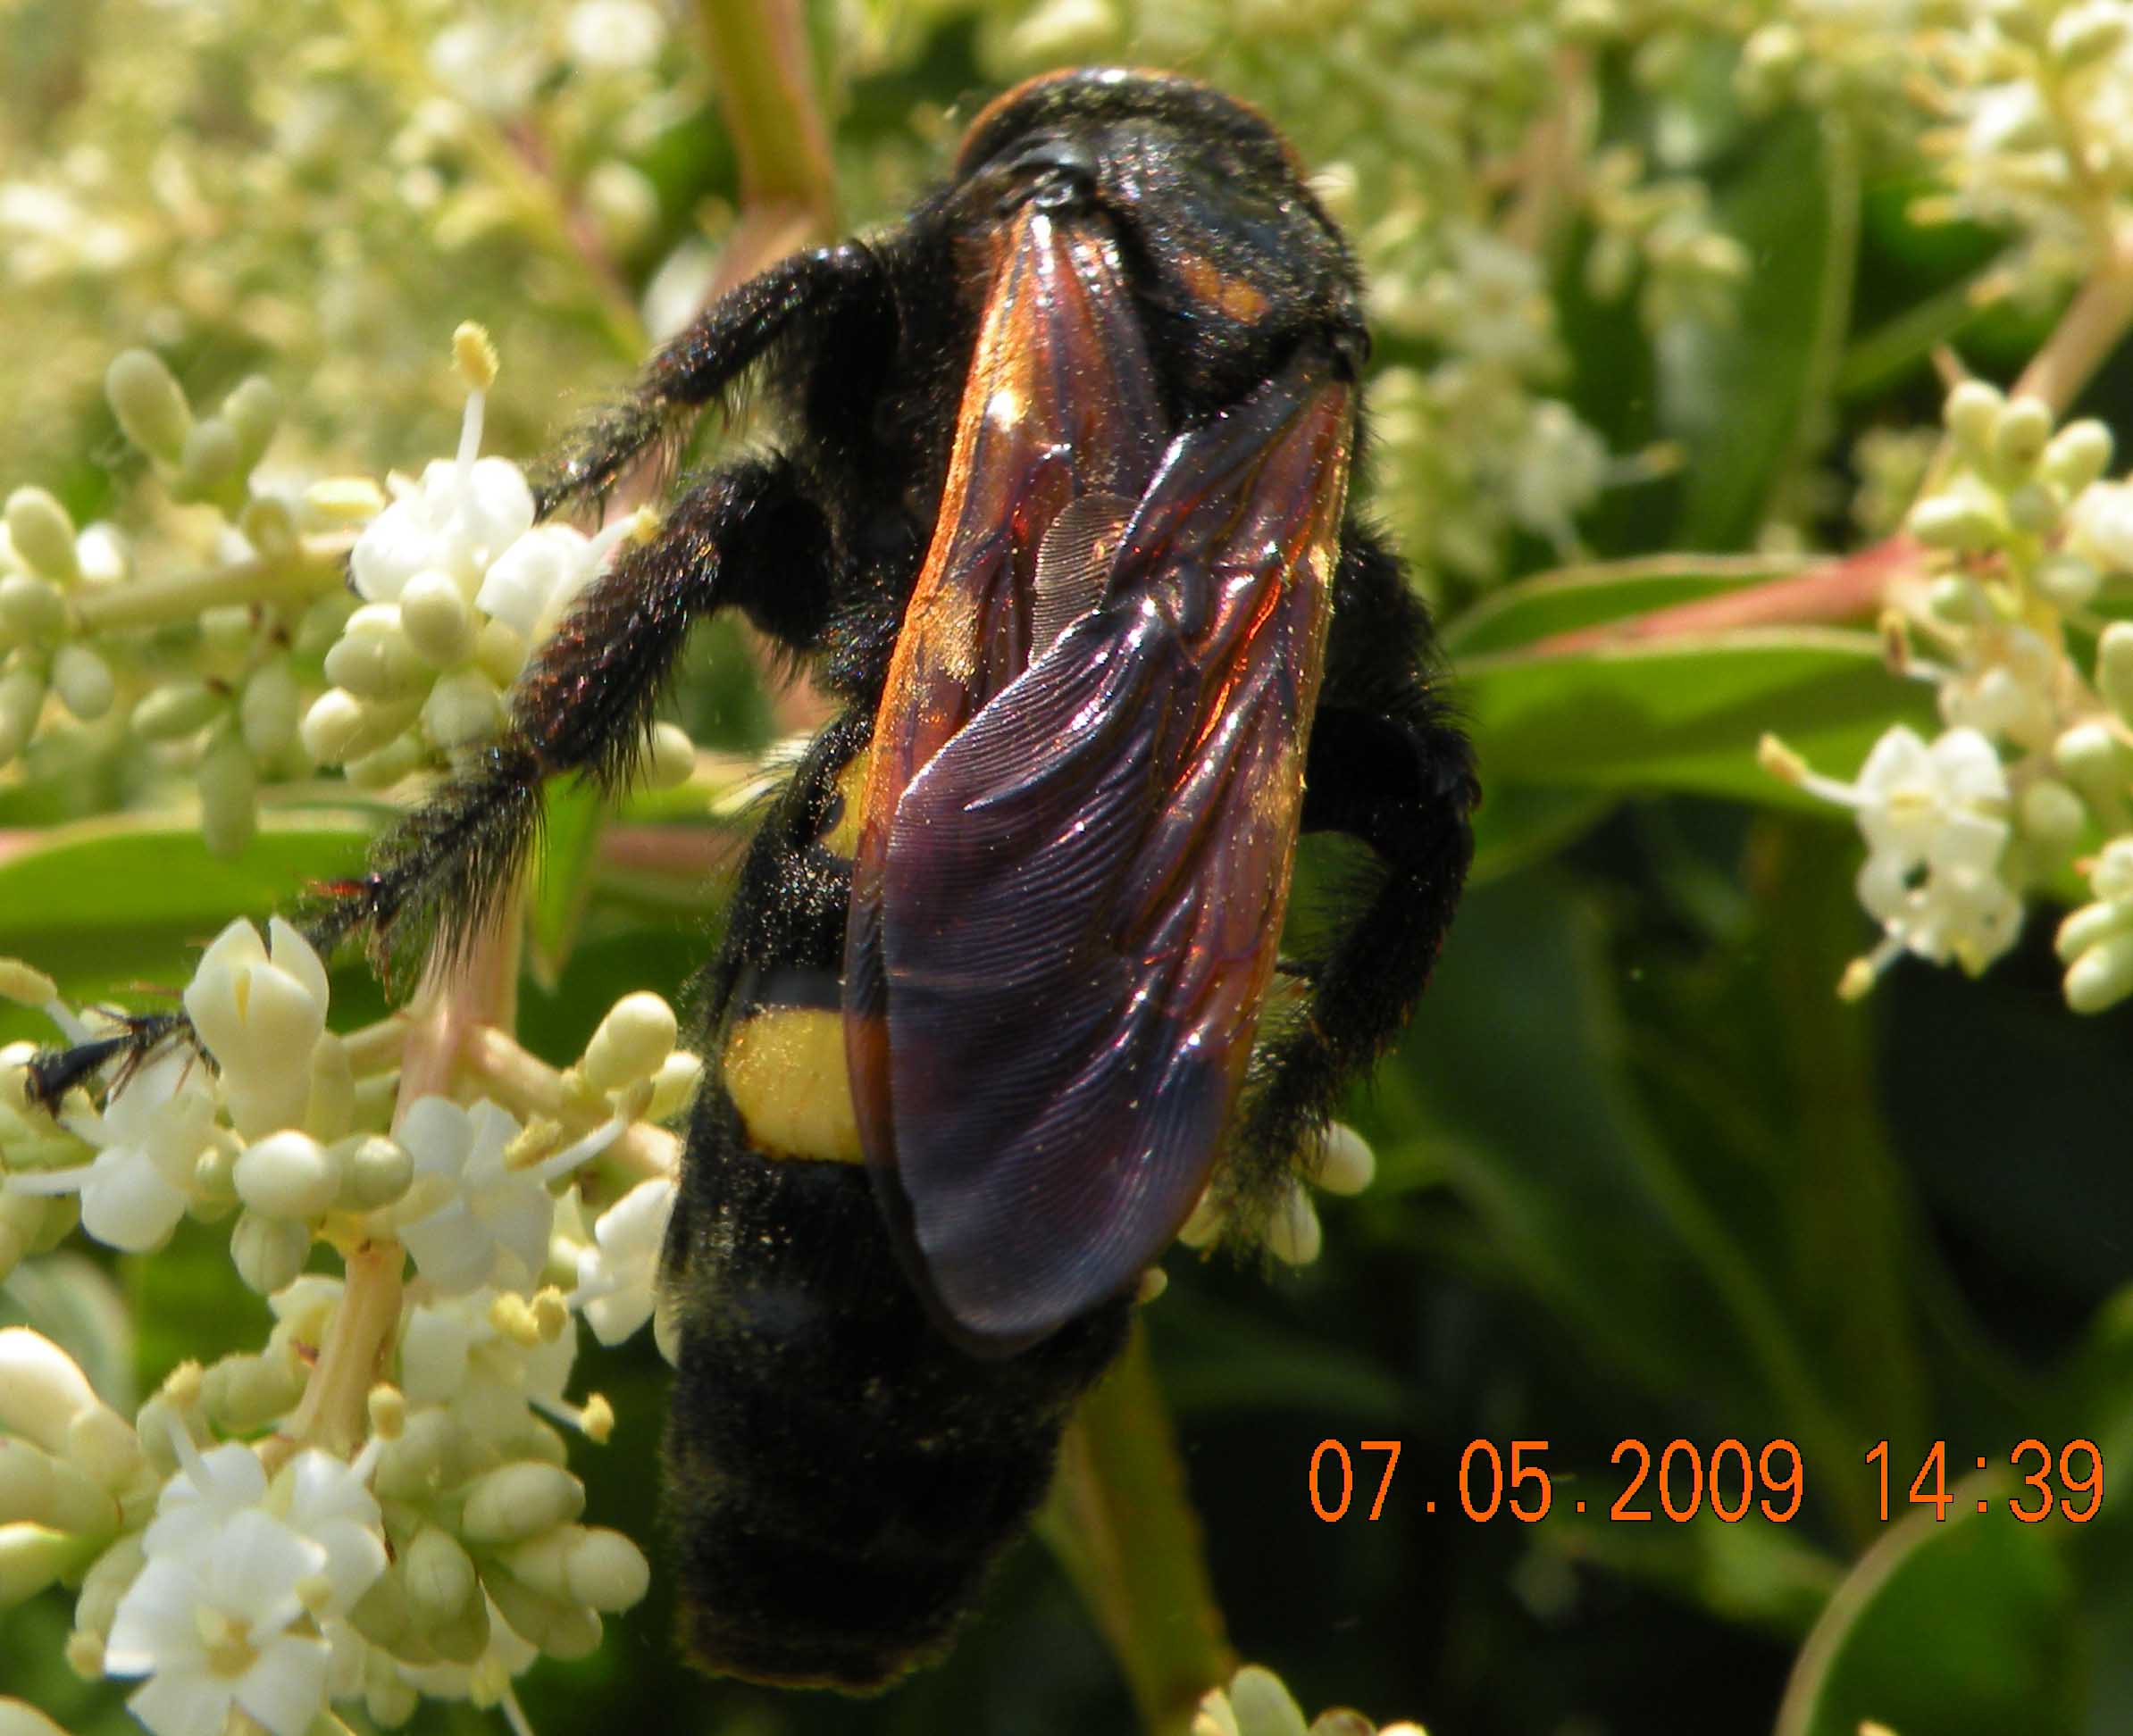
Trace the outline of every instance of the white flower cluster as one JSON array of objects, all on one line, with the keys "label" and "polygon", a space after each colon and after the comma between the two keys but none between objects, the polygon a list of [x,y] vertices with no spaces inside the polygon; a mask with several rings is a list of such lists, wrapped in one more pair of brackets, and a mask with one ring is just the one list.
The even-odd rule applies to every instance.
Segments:
[{"label": "white flower cluster", "polygon": [[2061,927],[2067,1002],[2077,1011],[2099,1011],[2133,990],[2133,625],[2100,613],[2110,592],[2133,588],[2133,482],[2106,480],[2112,440],[2101,423],[2082,420],[2057,429],[2045,405],[1969,380],[1951,392],[1945,413],[1955,463],[1909,515],[1909,531],[1922,551],[1919,575],[1893,588],[1885,630],[1905,672],[1935,683],[1945,731],[1929,745],[1906,726],[1886,731],[1851,784],[1816,775],[1774,738],[1764,742],[1765,766],[1814,794],[1854,808],[1869,854],[1857,881],[1861,902],[1884,929],[1881,945],[1852,966],[1841,988],[1861,994],[1904,951],[1978,973],[2014,942],[2026,893],[2063,897],[2072,872],[2087,873],[2094,897]]},{"label": "white flower cluster", "polygon": [[[1311,1185],[1338,1196],[1357,1196],[1368,1189],[1376,1174],[1376,1156],[1363,1136],[1343,1123],[1330,1124],[1305,1164],[1306,1173],[1292,1180],[1262,1229],[1267,1251],[1285,1264],[1301,1267],[1316,1262],[1323,1249],[1323,1229],[1310,1195]],[[1224,1197],[1212,1187],[1201,1198],[1179,1235],[1179,1241],[1187,1248],[1204,1248],[1216,1243],[1231,1228],[1231,1214]],[[1159,1270],[1152,1290],[1144,1287],[1143,1298],[1161,1292]]]},{"label": "white flower cluster", "polygon": [[[496,355],[478,326],[462,325],[454,345],[469,390],[457,455],[429,463],[419,481],[391,476],[392,502],[364,528],[350,554],[350,577],[363,599],[324,657],[324,673],[334,685],[312,705],[301,723],[304,747],[320,764],[346,765],[352,782],[375,789],[497,734],[505,722],[505,690],[619,544],[648,531],[652,516],[642,511],[590,537],[565,524],[535,524],[532,493],[521,469],[505,459],[480,457],[484,399],[496,374]],[[662,724],[649,758],[656,776],[685,775],[693,753],[679,730]]]},{"label": "white flower cluster", "polygon": [[[643,1554],[628,1537],[580,1523],[585,1498],[556,1424],[604,1440],[614,1423],[604,1398],[568,1398],[581,1314],[603,1343],[619,1343],[652,1317],[657,1261],[674,1191],[672,1137],[635,1138],[629,1163],[611,1154],[684,1105],[699,1072],[664,1000],[632,994],[609,1012],[578,1064],[531,1090],[548,1113],[523,1120],[493,1100],[416,1097],[393,1123],[392,1022],[351,1038],[328,1031],[326,972],[300,934],[277,919],[265,935],[235,922],[210,947],[183,998],[214,1068],[188,1051],[153,1057],[98,1110],[77,1089],[52,1119],[29,1102],[21,1047],[0,1054],[0,1273],[65,1234],[75,1201],[88,1234],[130,1251],[159,1247],[184,1216],[231,1222],[231,1258],[246,1283],[268,1294],[275,1324],[262,1349],[180,1369],[130,1425],[97,1401],[74,1364],[33,1332],[0,1331],[0,1607],[60,1582],[79,1588],[70,1659],[82,1671],[141,1681],[129,1704],[155,1736],[221,1736],[234,1707],[276,1736],[300,1736],[330,1704],[361,1702],[376,1723],[403,1723],[422,1696],[468,1698],[516,1714],[510,1682],[540,1655],[581,1657],[599,1642],[603,1616],[637,1602],[649,1579]],[[34,971],[0,967],[0,992],[51,1010],[70,1039],[96,1034]],[[343,1251],[345,1279],[303,1272],[316,1241]]]},{"label": "white flower cluster", "polygon": [[1239,1669],[1226,1685],[1209,1691],[1197,1707],[1188,1736],[1427,1736],[1420,1725],[1407,1721],[1379,1726],[1359,1713],[1342,1707],[1326,1711],[1308,1724],[1294,1698],[1278,1676],[1262,1666],[1250,1664]]}]

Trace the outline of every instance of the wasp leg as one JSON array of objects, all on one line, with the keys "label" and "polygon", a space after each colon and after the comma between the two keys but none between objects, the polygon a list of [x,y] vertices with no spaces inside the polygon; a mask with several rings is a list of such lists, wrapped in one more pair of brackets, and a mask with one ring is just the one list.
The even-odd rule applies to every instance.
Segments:
[{"label": "wasp leg", "polygon": [[723,296],[653,358],[630,396],[608,413],[594,417],[568,440],[536,494],[537,515],[544,517],[565,502],[604,495],[647,448],[671,432],[679,420],[711,401],[807,316],[883,298],[887,293],[876,256],[862,244],[848,242],[792,256]]},{"label": "wasp leg", "polygon": [[359,930],[379,943],[395,931],[430,932],[446,951],[463,946],[491,918],[514,882],[540,825],[544,780],[575,772],[610,789],[625,783],[645,741],[654,705],[694,621],[721,607],[738,606],[771,636],[797,648],[816,639],[829,614],[831,555],[825,519],[801,490],[791,461],[780,457],[738,463],[715,472],[682,497],[652,540],[622,553],[590,587],[518,680],[505,732],[427,797],[384,838],[363,879],[332,887],[323,906],[305,913],[304,933],[322,953]]},{"label": "wasp leg", "polygon": [[1244,1195],[1245,1210],[1263,1209],[1274,1187],[1285,1181],[1306,1139],[1324,1126],[1347,1082],[1365,1072],[1396,1036],[1422,991],[1450,923],[1472,854],[1469,811],[1478,797],[1469,748],[1427,674],[1427,617],[1406,586],[1397,561],[1368,535],[1350,530],[1338,574],[1327,668],[1307,760],[1303,829],[1355,835],[1379,857],[1380,872],[1302,975],[1309,986],[1301,1014],[1266,1043],[1258,1056],[1234,1142],[1231,1188]]}]

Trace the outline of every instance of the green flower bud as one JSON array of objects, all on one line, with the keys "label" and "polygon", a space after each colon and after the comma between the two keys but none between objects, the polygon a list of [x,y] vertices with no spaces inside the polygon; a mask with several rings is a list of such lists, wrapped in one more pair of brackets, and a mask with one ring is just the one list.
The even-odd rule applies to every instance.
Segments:
[{"label": "green flower bud", "polygon": [[381,1448],[375,1486],[380,1497],[400,1501],[422,1501],[432,1498],[454,1478],[460,1440],[458,1427],[442,1409],[433,1407],[412,1411],[400,1435]]},{"label": "green flower bud", "polygon": [[88,1535],[107,1535],[119,1530],[120,1515],[111,1495],[79,1469],[24,1440],[0,1438],[0,1534],[16,1523],[40,1526],[54,1531]]},{"label": "green flower bud", "polygon": [[84,1575],[75,1607],[74,1622],[77,1629],[98,1637],[108,1635],[119,1602],[145,1564],[146,1557],[140,1532],[133,1532],[121,1536],[99,1556]]},{"label": "green flower bud", "polygon": [[2046,557],[2038,564],[2034,579],[2038,589],[2054,607],[2068,613],[2086,608],[2094,599],[2102,585],[2102,574],[2090,562],[2070,552],[2059,552]]},{"label": "green flower bud", "polygon": [[2054,418],[2049,405],[2040,399],[2027,396],[2009,401],[1995,418],[1992,434],[1993,455],[2011,473],[2020,474],[2029,470],[2041,457],[2053,434]]},{"label": "green flower bud", "polygon": [[665,1121],[677,1114],[690,1102],[702,1076],[703,1064],[701,1057],[689,1051],[676,1050],[665,1059],[652,1081],[652,1092],[643,1113],[644,1118],[656,1122]]},{"label": "green flower bud", "polygon": [[436,747],[447,751],[474,746],[493,739],[501,730],[505,718],[503,700],[497,684],[479,670],[468,669],[448,673],[439,680],[421,712],[424,730]]},{"label": "green flower bud", "polygon": [[1911,534],[1927,546],[1956,551],[1980,551],[1995,547],[2003,533],[2003,525],[1998,514],[1981,501],[1970,496],[1952,494],[1931,497],[1920,502],[1912,511],[1908,522]]},{"label": "green flower bud", "polygon": [[2123,717],[2133,721],[2133,622],[2120,622],[2108,625],[2099,638],[2096,664],[2096,684],[2104,698]]},{"label": "green flower bud", "polygon": [[500,687],[507,688],[514,682],[526,660],[528,650],[524,638],[506,622],[490,619],[483,623],[479,632],[475,654],[476,665]]},{"label": "green flower bud", "polygon": [[511,1548],[503,1554],[504,1564],[516,1579],[548,1598],[609,1613],[620,1612],[640,1602],[648,1590],[649,1571],[646,1557],[631,1539],[613,1530],[565,1526]]},{"label": "green flower bud", "polygon": [[1970,452],[1980,455],[1990,447],[2005,400],[2000,392],[1987,382],[1974,379],[1963,380],[1952,388],[1944,404],[1944,421],[1953,436]]},{"label": "green flower bud", "polygon": [[195,680],[177,682],[153,689],[134,706],[130,727],[138,735],[150,741],[175,740],[197,732],[220,716],[225,705],[225,697],[204,682]]},{"label": "green flower bud", "polygon": [[290,1411],[300,1401],[305,1380],[301,1367],[282,1357],[233,1354],[211,1365],[204,1373],[203,1403],[222,1432],[247,1434]]},{"label": "green flower bud", "polygon": [[2105,424],[2091,417],[2070,423],[2051,439],[2040,462],[2040,473],[2072,497],[2102,477],[2108,469],[2112,455],[2112,435]]},{"label": "green flower bud", "polygon": [[2041,779],[2032,783],[2022,794],[2020,807],[2020,830],[2034,843],[2055,856],[2072,847],[2087,822],[2087,807],[2074,790],[2056,780]]},{"label": "green flower bud", "polygon": [[375,751],[347,761],[343,768],[349,784],[358,789],[373,791],[387,789],[423,767],[429,762],[418,739],[411,733],[403,733]]},{"label": "green flower bud", "polygon": [[40,488],[26,487],[15,489],[5,502],[5,526],[17,555],[42,577],[63,584],[73,582],[79,575],[75,543],[77,530],[58,499]]},{"label": "green flower bud", "polygon": [[204,610],[198,618],[204,645],[209,652],[220,657],[234,659],[248,655],[258,632],[258,622],[249,605],[233,603]]},{"label": "green flower bud", "polygon": [[359,604],[348,592],[339,588],[312,602],[299,619],[292,637],[292,649],[297,655],[306,657],[322,657],[340,637]]},{"label": "green flower bud", "polygon": [[407,638],[417,655],[437,669],[450,669],[468,660],[473,654],[477,640],[477,621],[456,582],[449,575],[436,571],[415,573],[404,588],[399,598],[401,621]]},{"label": "green flower bud", "polygon": [[2077,957],[2065,973],[2062,989],[2069,1007],[2077,1013],[2092,1014],[2108,1009],[2133,992],[2133,933],[2119,932],[2094,946]]},{"label": "green flower bud", "polygon": [[481,1594],[481,1583],[473,1562],[457,1540],[442,1529],[427,1525],[416,1533],[402,1554],[402,1575],[407,1603],[416,1621],[426,1626],[447,1623],[462,1617]]},{"label": "green flower bud", "polygon": [[2033,479],[2012,488],[2005,497],[2004,510],[2008,522],[2015,528],[2034,535],[2042,535],[2055,527],[2064,505],[2054,488]]},{"label": "green flower bud", "polygon": [[244,472],[241,447],[234,429],[219,418],[210,418],[196,422],[187,434],[176,476],[171,480],[171,493],[180,500],[216,504],[234,508],[240,502]]},{"label": "green flower bud", "polygon": [[589,1656],[598,1648],[601,1632],[600,1617],[590,1609],[547,1598],[506,1573],[494,1573],[486,1582],[489,1594],[513,1629],[550,1656],[567,1661]]},{"label": "green flower bud", "polygon": [[282,415],[281,393],[263,376],[250,376],[239,383],[224,400],[220,415],[237,436],[240,466],[247,474],[260,462]]},{"label": "green flower bud", "polygon": [[2057,738],[2053,751],[2059,768],[2078,785],[2093,784],[2122,774],[2123,767],[2121,749],[2110,730],[2102,722],[2091,722],[2070,726]]},{"label": "green flower bud", "polygon": [[[0,1609],[23,1601],[51,1586],[78,1562],[83,1550],[77,1540],[62,1530],[43,1528],[33,1523],[0,1524]],[[9,1701],[0,1699],[0,1730],[9,1720]]]},{"label": "green flower bud", "polygon": [[2121,6],[2106,3],[2074,6],[2054,19],[2047,40],[2049,54],[2060,71],[2070,73],[2097,63],[2113,54],[2126,39],[2127,24]]},{"label": "green flower bud", "polygon": [[116,693],[112,672],[103,657],[87,645],[75,640],[61,646],[54,656],[52,686],[64,705],[76,718],[90,722],[108,713]]},{"label": "green flower bud", "polygon": [[415,1622],[405,1581],[405,1552],[382,1573],[373,1580],[347,1612],[352,1623],[364,1638],[389,1651],[398,1651]]},{"label": "green flower bud", "polygon": [[42,672],[29,664],[18,664],[0,674],[0,765],[14,756],[27,744],[35,729],[44,702],[45,683]]},{"label": "green flower bud", "polygon": [[670,722],[661,722],[652,726],[645,758],[645,781],[651,789],[676,789],[686,783],[694,772],[696,758],[694,744],[684,730]]},{"label": "green flower bud", "polygon": [[341,1189],[342,1177],[338,1157],[305,1133],[292,1129],[278,1131],[247,1147],[237,1158],[233,1182],[238,1197],[248,1208],[270,1217],[304,1221],[320,1218],[335,1205]]},{"label": "green flower bud", "polygon": [[587,1047],[581,1071],[594,1089],[605,1092],[621,1089],[639,1080],[652,1078],[674,1047],[678,1034],[677,1016],[665,1000],[650,991],[639,991],[622,997],[602,1021]]},{"label": "green flower bud", "polygon": [[66,611],[63,597],[58,587],[46,578],[13,572],[0,578],[0,622],[17,640],[29,642],[47,641],[59,636],[65,629]]},{"label": "green flower bud", "polygon": [[167,466],[180,464],[192,424],[192,416],[179,382],[157,355],[142,348],[122,352],[111,362],[105,375],[105,395],[120,427],[132,444]]},{"label": "green flower bud", "polygon": [[329,680],[365,700],[391,700],[419,694],[427,684],[430,673],[415,653],[404,629],[397,605],[369,603],[349,618],[340,639],[327,652],[322,667]]},{"label": "green flower bud", "polygon": [[247,1210],[239,1216],[231,1239],[232,1261],[246,1286],[262,1295],[271,1295],[287,1287],[300,1274],[309,1250],[311,1233],[303,1223],[266,1217]]},{"label": "green flower bud", "polygon": [[285,560],[297,552],[299,538],[296,520],[286,502],[272,495],[254,495],[247,500],[238,519],[238,529],[262,557],[270,560]]},{"label": "green flower bud", "polygon": [[490,1543],[516,1541],[576,1520],[583,1510],[584,1490],[580,1481],[557,1466],[523,1459],[504,1465],[474,1480],[467,1490],[461,1530],[470,1540]]},{"label": "green flower bud", "polygon": [[205,842],[212,854],[226,857],[239,855],[255,836],[257,826],[257,772],[242,737],[236,730],[222,730],[211,741],[195,774],[202,805],[202,830]]},{"label": "green flower bud", "polygon": [[239,727],[247,747],[257,762],[278,761],[297,741],[301,717],[301,697],[289,658],[277,656],[262,664],[246,681],[238,705]]},{"label": "green flower bud", "polygon": [[389,1138],[373,1134],[360,1137],[343,1147],[340,1202],[346,1208],[361,1211],[375,1210],[391,1205],[405,1196],[413,1180],[413,1158],[406,1149]]}]

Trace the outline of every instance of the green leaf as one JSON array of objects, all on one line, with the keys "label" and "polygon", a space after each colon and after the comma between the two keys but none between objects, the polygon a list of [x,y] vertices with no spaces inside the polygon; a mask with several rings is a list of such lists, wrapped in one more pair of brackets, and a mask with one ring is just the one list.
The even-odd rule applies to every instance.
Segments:
[{"label": "green leaf", "polygon": [[1469,886],[1503,877],[1552,855],[1603,817],[1615,804],[1609,795],[1591,789],[1567,789],[1513,782],[1487,791],[1475,816],[1475,855],[1469,873]]},{"label": "green leaf", "polygon": [[536,981],[550,989],[559,980],[590,893],[608,805],[597,788],[585,780],[573,780],[550,787],[547,797],[541,854],[528,909],[528,964]]},{"label": "green leaf", "polygon": [[1764,556],[1670,555],[1569,567],[1543,573],[1490,592],[1444,626],[1440,636],[1446,650],[1455,658],[1510,650],[1554,635],[1619,621],[1678,604],[1696,601],[1797,572],[1799,562]]},{"label": "green leaf", "polygon": [[1460,669],[1461,699],[1479,746],[1485,789],[1523,781],[1554,788],[1693,791],[1759,804],[1827,808],[1761,769],[1755,755],[1761,735],[1774,730],[1817,767],[1841,777],[1853,772],[1881,732],[1899,721],[1933,729],[1929,691],[1891,676],[1873,634],[1831,629],[1750,630],[1717,638],[1674,639],[1560,656],[1510,654],[1472,660]]},{"label": "green leaf", "polygon": [[1713,226],[1740,242],[1752,262],[1731,320],[1722,326],[1694,320],[1677,321],[1658,336],[1660,407],[1662,427],[1690,456],[1673,542],[1683,547],[1724,549],[1744,546],[1767,514],[1773,493],[1786,479],[1834,376],[1848,317],[1858,244],[1858,171],[1836,122],[1795,113],[1771,128],[1743,170],[1718,189]]},{"label": "green leaf", "polygon": [[[2057,1524],[2023,1525],[2006,1510],[2012,1482],[1998,1473],[1958,1481],[1945,1523],[1923,1506],[1903,1518],[1857,1565],[1830,1602],[1797,1659],[1778,1717],[1776,1736],[1856,1736],[1861,1723],[1873,1720],[1904,1736],[2060,1736],[2078,1730],[2077,1602]],[[1832,1473],[1858,1474],[1852,1465]]]}]

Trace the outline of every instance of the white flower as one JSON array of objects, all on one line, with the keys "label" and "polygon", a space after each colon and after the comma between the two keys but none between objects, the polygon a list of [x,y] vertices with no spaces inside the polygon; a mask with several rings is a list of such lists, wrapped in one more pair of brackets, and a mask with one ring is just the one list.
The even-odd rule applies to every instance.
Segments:
[{"label": "white flower", "polygon": [[2107,572],[2133,573],[2133,486],[2124,482],[2096,482],[2085,488],[2070,509],[2067,547]]},{"label": "white flower", "polygon": [[1949,730],[1928,747],[1913,730],[1900,725],[1888,730],[1874,746],[1853,786],[1811,776],[1802,781],[1811,792],[1853,807],[1870,855],[1886,857],[1899,876],[1927,861],[1943,830],[1954,817],[1964,815],[1996,820],[2007,801],[2008,787],[2003,765],[1988,740],[1975,729]]},{"label": "white flower", "polygon": [[665,21],[658,9],[642,0],[581,0],[565,17],[565,38],[572,57],[581,66],[600,71],[625,71],[649,63],[658,54],[666,36]]},{"label": "white flower", "polygon": [[228,1443],[201,1454],[181,1431],[172,1430],[172,1440],[180,1458],[180,1470],[165,1483],[158,1498],[156,1514],[143,1536],[143,1547],[151,1557],[212,1553],[218,1535],[238,1514],[258,1506],[267,1490],[267,1476],[255,1453],[242,1444]]},{"label": "white flower", "polygon": [[539,525],[521,535],[490,563],[473,600],[479,609],[514,628],[531,647],[545,640],[581,590],[600,570],[614,547],[630,533],[636,522],[634,515],[615,522],[590,538],[567,525]]},{"label": "white flower", "polygon": [[2012,830],[2006,822],[1968,814],[1950,814],[1932,838],[1921,870],[1889,850],[1870,854],[1855,882],[1863,906],[1882,923],[1886,939],[1869,964],[1878,970],[1900,950],[1908,950],[1939,964],[1953,958],[1975,975],[2012,946],[2021,922],[2021,903],[1999,878],[1998,865]]},{"label": "white flower", "polygon": [[149,1063],[96,1114],[66,1117],[67,1129],[99,1149],[90,1164],[71,1169],[11,1175],[6,1181],[10,1191],[40,1194],[80,1192],[83,1226],[92,1237],[115,1248],[138,1252],[159,1247],[173,1230],[191,1198],[197,1160],[211,1140],[214,1106],[201,1067],[189,1055],[172,1053]]},{"label": "white flower", "polygon": [[493,115],[507,115],[524,109],[543,71],[538,46],[527,31],[493,13],[468,18],[440,31],[431,42],[428,56],[429,68],[438,80],[467,104]]},{"label": "white flower", "polygon": [[291,1629],[305,1612],[297,1587],[325,1569],[326,1549],[263,1512],[250,1507],[235,1514],[214,1535],[213,1547],[152,1557],[120,1600],[104,1656],[108,1674],[150,1678],[129,1700],[130,1709],[157,1736],[221,1736],[235,1706],[278,1736],[300,1736],[324,1706],[330,1651],[325,1640]]},{"label": "white flower", "polygon": [[409,1312],[400,1343],[400,1384],[411,1404],[441,1404],[477,1441],[498,1442],[514,1439],[525,1430],[529,1406],[568,1422],[577,1415],[564,1397],[578,1344],[574,1322],[566,1315],[557,1336],[528,1343],[498,1331],[492,1315],[497,1292],[480,1290],[413,1307]]},{"label": "white flower", "polygon": [[[1969,666],[1940,685],[1939,702],[1943,717],[1957,732],[1972,731],[2034,749],[2048,748],[2060,729],[2056,689],[2064,668],[2063,660],[2040,635],[2027,627],[1988,628],[1973,636]],[[1975,757],[1974,749],[1967,746],[1962,751]]]},{"label": "white flower", "polygon": [[489,563],[532,526],[534,501],[521,469],[503,458],[477,458],[482,423],[484,393],[477,390],[469,393],[457,456],[431,462],[417,485],[397,474],[388,480],[395,498],[361,533],[350,555],[350,570],[356,589],[369,602],[397,602],[409,580],[423,572],[441,572],[455,580],[471,601]]},{"label": "white flower", "polygon": [[419,1098],[405,1117],[397,1138],[414,1160],[414,1188],[434,1176],[451,1184],[451,1198],[439,1209],[403,1228],[402,1239],[422,1276],[445,1293],[469,1291],[490,1280],[501,1256],[506,1263],[500,1282],[529,1289],[545,1264],[553,1216],[553,1200],[536,1169],[508,1167],[505,1151],[521,1130],[507,1112],[485,1098],[468,1110],[439,1096]]},{"label": "white flower", "polygon": [[676,1184],[671,1178],[656,1178],[638,1184],[599,1217],[594,1228],[594,1245],[579,1252],[577,1296],[589,1325],[602,1344],[617,1345],[640,1329],[652,1315],[660,1255],[675,1198]]},{"label": "white flower", "polygon": [[186,1010],[220,1070],[222,1093],[238,1131],[252,1139],[301,1123],[312,1091],[311,1060],[324,1028],[329,990],[324,966],[303,936],[280,916],[269,922],[270,947],[249,922],[240,919],[229,925],[210,947],[183,995]]}]

